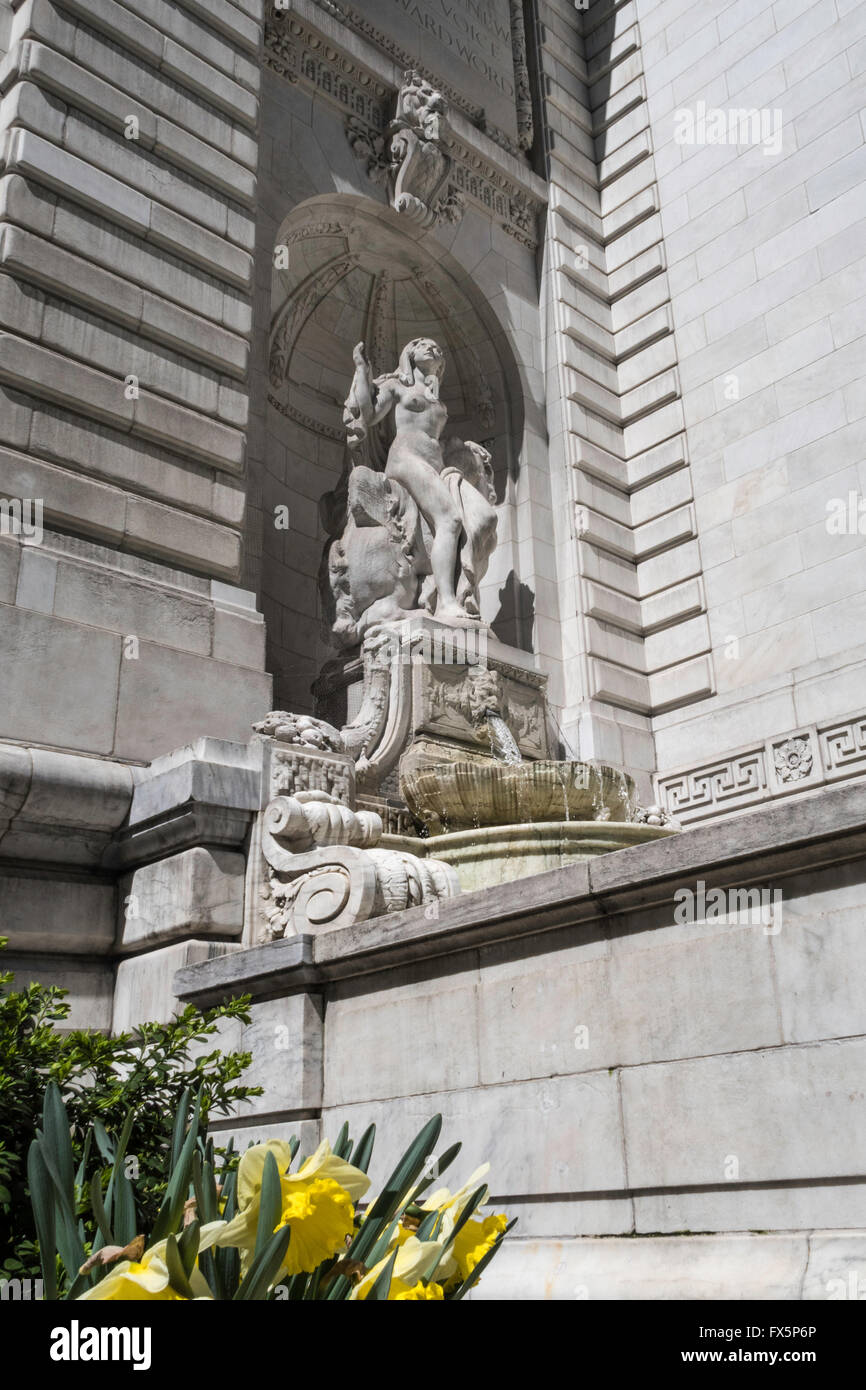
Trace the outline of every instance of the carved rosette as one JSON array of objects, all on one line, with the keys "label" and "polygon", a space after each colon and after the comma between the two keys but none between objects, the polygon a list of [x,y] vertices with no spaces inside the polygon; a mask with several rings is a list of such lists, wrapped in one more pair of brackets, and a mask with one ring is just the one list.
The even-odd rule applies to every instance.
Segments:
[{"label": "carved rosette", "polygon": [[773,752],[775,768],[780,781],[785,782],[799,781],[809,776],[812,768],[813,758],[810,740],[804,736],[791,738],[774,748]]}]

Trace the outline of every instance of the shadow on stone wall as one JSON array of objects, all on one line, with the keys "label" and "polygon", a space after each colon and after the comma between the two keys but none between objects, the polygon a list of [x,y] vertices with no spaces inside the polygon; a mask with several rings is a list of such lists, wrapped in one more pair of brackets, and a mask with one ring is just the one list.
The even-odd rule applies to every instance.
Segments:
[{"label": "shadow on stone wall", "polygon": [[520,581],[513,569],[499,592],[499,611],[491,623],[492,632],[503,643],[529,652],[533,650],[532,638],[535,612],[535,595],[528,585]]}]

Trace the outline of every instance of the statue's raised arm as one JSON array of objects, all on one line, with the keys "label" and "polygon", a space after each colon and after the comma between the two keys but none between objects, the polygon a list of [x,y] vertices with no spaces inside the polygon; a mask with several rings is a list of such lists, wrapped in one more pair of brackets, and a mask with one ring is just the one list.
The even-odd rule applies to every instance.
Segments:
[{"label": "statue's raised arm", "polygon": [[388,414],[394,402],[394,394],[387,379],[379,382],[374,381],[370,364],[365,352],[364,342],[360,342],[354,347],[353,354],[355,370],[350,390],[344,405],[343,422],[347,432],[347,441],[350,449],[358,449],[367,438],[371,428]]}]

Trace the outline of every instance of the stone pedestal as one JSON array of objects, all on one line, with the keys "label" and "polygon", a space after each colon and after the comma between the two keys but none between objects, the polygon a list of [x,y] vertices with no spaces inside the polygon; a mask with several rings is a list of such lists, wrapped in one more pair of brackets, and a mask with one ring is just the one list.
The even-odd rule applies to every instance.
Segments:
[{"label": "stone pedestal", "polygon": [[455,627],[424,617],[381,625],[367,635],[358,657],[331,666],[318,684],[317,696],[322,709],[343,706],[349,719],[342,731],[346,749],[355,759],[358,790],[366,795],[395,796],[398,792],[398,770],[451,760],[490,756],[490,744],[485,725],[485,710],[494,709],[506,720],[524,759],[547,758],[550,748],[545,699],[547,677],[535,668],[533,656],[498,642],[483,624]]}]

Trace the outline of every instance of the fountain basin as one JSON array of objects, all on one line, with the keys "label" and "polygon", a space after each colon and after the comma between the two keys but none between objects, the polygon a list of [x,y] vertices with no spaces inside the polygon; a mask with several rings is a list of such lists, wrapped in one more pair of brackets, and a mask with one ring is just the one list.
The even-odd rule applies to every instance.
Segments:
[{"label": "fountain basin", "polygon": [[674,829],[622,822],[605,821],[564,822],[482,827],[437,836],[433,853],[456,869],[462,890],[468,892],[522,879],[533,875],[677,833]]},{"label": "fountain basin", "polygon": [[634,803],[634,784],[631,778],[614,768],[598,763],[542,760],[507,764],[490,760],[443,762],[402,771],[400,789],[413,815],[424,824],[431,836],[464,830],[504,826],[516,827],[555,823],[629,821]]}]

